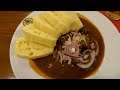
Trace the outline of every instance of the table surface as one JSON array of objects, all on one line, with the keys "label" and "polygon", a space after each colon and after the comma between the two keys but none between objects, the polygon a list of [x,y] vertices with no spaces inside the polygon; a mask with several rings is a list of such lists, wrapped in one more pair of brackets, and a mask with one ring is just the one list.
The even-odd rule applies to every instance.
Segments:
[{"label": "table surface", "polygon": [[[0,78],[3,79],[12,79],[12,78],[14,79],[15,77],[11,68],[9,54],[9,49],[11,40],[14,33],[14,32],[19,24],[27,15],[31,13],[30,11],[0,11],[0,58],[1,56],[0,61]],[[120,26],[120,21],[118,22],[112,21],[113,23]],[[103,11],[100,12],[105,15],[105,11],[101,12]],[[120,27],[118,29],[120,32]]]},{"label": "table surface", "polygon": [[0,11],[0,58],[1,56],[0,61],[0,78],[4,79],[8,79],[15,78],[15,77],[11,68],[9,54],[9,49],[11,40],[14,33],[14,32],[19,24],[27,15],[31,13],[30,11]]}]

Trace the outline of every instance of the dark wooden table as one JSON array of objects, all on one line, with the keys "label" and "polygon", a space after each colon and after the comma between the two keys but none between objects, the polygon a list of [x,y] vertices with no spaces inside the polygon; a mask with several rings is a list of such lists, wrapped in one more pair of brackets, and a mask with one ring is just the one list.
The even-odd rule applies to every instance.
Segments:
[{"label": "dark wooden table", "polygon": [[31,13],[30,11],[0,11],[0,79],[8,79],[15,78],[15,77],[11,68],[9,54],[9,49],[11,40],[14,33],[14,32],[19,24],[27,15]]}]

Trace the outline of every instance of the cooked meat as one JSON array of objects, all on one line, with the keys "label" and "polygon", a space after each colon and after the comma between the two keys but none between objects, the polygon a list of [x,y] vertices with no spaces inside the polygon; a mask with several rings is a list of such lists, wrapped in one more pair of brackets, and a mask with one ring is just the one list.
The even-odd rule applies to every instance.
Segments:
[{"label": "cooked meat", "polygon": [[66,62],[70,65],[75,65],[76,63],[76,66],[80,66],[79,67],[84,69],[85,68],[89,68],[93,63],[96,56],[96,54],[93,59],[92,56],[94,56],[90,54],[94,52],[93,51],[96,53],[94,49],[97,47],[97,48],[99,47],[94,45],[96,44],[94,43],[92,38],[91,38],[86,34],[86,30],[84,34],[84,31],[80,31],[82,32],[71,32],[63,36],[61,36],[60,40],[59,38],[59,43],[62,42],[63,42],[63,43],[59,45],[59,48],[55,48],[55,52],[56,50],[58,53],[54,53],[54,55],[55,57],[55,54],[57,54],[56,57],[57,55],[57,59],[59,59],[62,64],[62,62]]}]

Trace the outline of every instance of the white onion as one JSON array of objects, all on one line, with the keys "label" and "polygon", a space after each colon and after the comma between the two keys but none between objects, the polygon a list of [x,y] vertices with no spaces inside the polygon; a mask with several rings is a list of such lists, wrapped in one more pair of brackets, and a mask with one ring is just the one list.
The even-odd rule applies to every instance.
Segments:
[{"label": "white onion", "polygon": [[79,58],[77,59],[81,61],[79,62],[85,63],[89,62],[89,59],[84,60],[83,58]]},{"label": "white onion", "polygon": [[96,51],[96,55],[98,55],[99,51],[99,46],[97,41],[93,38],[91,38],[95,41],[97,50]]},{"label": "white onion", "polygon": [[81,63],[79,63],[76,65],[84,69],[87,68],[88,68],[93,64],[95,57],[96,54],[94,50],[90,53],[91,58],[89,63],[85,64]]}]

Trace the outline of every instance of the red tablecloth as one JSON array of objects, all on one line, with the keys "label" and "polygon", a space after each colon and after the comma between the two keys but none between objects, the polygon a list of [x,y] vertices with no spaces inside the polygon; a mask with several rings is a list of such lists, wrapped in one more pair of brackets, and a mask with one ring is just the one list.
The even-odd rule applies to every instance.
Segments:
[{"label": "red tablecloth", "polygon": [[114,24],[120,33],[120,20],[118,21],[113,20],[108,17],[107,17],[106,12],[107,11],[100,11],[100,13],[101,13],[105,16]]}]

